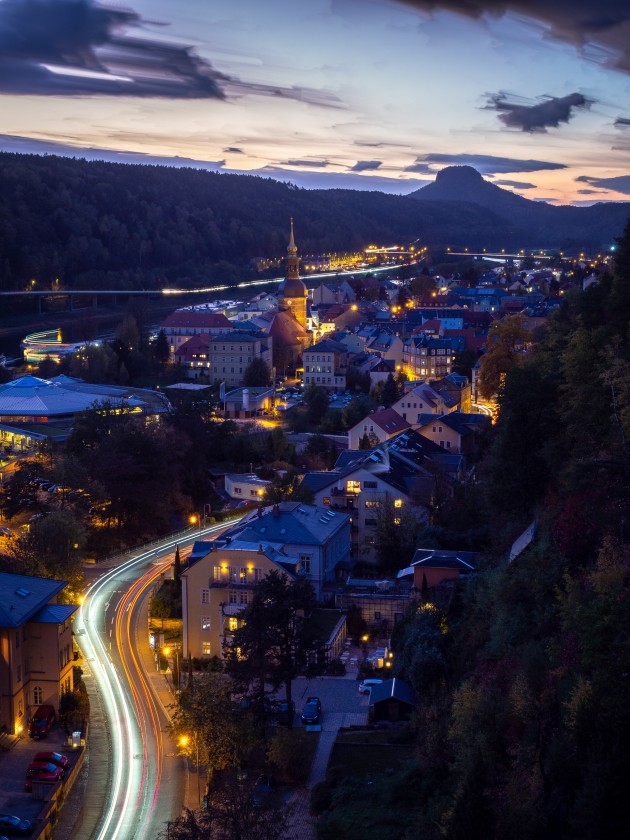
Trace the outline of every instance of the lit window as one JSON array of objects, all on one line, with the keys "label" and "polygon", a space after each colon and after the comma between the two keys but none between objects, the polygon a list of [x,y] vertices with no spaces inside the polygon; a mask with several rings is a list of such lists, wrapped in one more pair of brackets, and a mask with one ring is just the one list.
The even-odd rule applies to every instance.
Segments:
[{"label": "lit window", "polygon": [[397,508],[401,508],[403,504],[402,499],[396,499],[394,502],[394,507]]},{"label": "lit window", "polygon": [[201,628],[202,632],[209,632],[211,628],[211,620],[209,616],[202,616],[201,619]]},{"label": "lit window", "polygon": [[211,644],[209,641],[205,641],[203,642],[202,643],[202,655],[207,656],[211,655]]},{"label": "lit window", "polygon": [[360,493],[361,489],[361,485],[360,481],[348,480],[347,479],[346,488],[347,493]]},{"label": "lit window", "polygon": [[238,619],[235,617],[230,617],[228,620],[228,629],[231,633],[232,632],[236,631],[238,628]]}]

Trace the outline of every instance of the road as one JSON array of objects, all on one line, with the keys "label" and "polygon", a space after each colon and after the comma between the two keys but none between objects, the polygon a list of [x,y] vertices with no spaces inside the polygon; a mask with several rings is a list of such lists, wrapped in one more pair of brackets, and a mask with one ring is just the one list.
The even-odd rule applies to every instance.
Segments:
[{"label": "road", "polygon": [[221,524],[203,529],[187,541],[166,539],[158,549],[141,552],[119,566],[104,573],[89,589],[75,622],[75,636],[84,656],[89,663],[100,690],[107,718],[110,746],[110,756],[94,756],[92,760],[109,761],[109,783],[97,829],[84,837],[77,835],[75,840],[153,840],[163,829],[166,823],[180,815],[183,799],[184,764],[165,730],[169,718],[156,693],[153,681],[161,679],[139,653],[136,633],[147,633],[147,627],[137,624],[144,593],[173,561],[173,551],[177,543],[181,549],[202,537],[210,540],[228,526]]}]

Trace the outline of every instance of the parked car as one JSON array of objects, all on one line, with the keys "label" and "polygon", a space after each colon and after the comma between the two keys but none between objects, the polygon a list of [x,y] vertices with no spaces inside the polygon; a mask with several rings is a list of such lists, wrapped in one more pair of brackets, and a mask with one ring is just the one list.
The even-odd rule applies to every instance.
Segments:
[{"label": "parked car", "polygon": [[2,536],[9,537],[13,535],[13,530],[5,526],[0,526],[0,536]]},{"label": "parked car", "polygon": [[369,694],[374,686],[382,684],[383,680],[375,678],[368,678],[363,680],[359,686],[359,693],[365,694]]},{"label": "parked car", "polygon": [[321,716],[322,708],[320,699],[314,696],[312,697],[308,697],[301,716],[302,723],[306,725],[310,725],[319,723]]},{"label": "parked car", "polygon": [[68,757],[57,752],[49,751],[47,752],[39,752],[33,757],[33,762],[48,762],[64,769],[65,770],[69,765],[69,761]]},{"label": "parked car", "polygon": [[273,795],[276,785],[274,777],[270,775],[262,775],[257,779],[252,792],[252,804],[256,807],[263,807],[268,804]]},{"label": "parked car", "polygon": [[43,705],[38,707],[29,723],[28,729],[30,737],[34,738],[45,737],[53,726],[56,718],[55,712],[52,706],[48,705]]},{"label": "parked car", "polygon": [[13,815],[7,814],[0,814],[0,830],[3,834],[13,836],[28,836],[31,832],[33,828],[33,824],[29,820],[23,819]]},{"label": "parked car", "polygon": [[31,792],[33,780],[40,781],[53,784],[63,779],[64,775],[64,768],[49,762],[33,762],[26,770],[25,792]]}]

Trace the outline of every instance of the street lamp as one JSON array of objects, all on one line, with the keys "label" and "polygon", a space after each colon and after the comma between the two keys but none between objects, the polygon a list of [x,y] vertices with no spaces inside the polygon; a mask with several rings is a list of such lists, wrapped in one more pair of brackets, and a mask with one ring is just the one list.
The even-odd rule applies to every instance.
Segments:
[{"label": "street lamp", "polygon": [[[193,734],[195,746],[196,754],[196,768],[197,776],[198,798],[198,804],[201,804],[200,786],[199,769],[199,752],[198,735],[197,730],[193,730]],[[182,747],[186,747],[189,742],[189,738],[186,734],[180,737],[179,745]]]}]

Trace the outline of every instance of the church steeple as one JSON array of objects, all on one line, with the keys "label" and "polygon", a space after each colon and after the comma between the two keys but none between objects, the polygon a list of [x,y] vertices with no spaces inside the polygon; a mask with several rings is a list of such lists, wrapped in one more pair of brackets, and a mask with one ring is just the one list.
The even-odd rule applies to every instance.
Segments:
[{"label": "church steeple", "polygon": [[294,235],[293,218],[290,219],[290,240],[287,248],[286,271],[286,279],[294,281],[300,279],[299,268],[300,259],[297,255],[297,247],[295,243]]},{"label": "church steeple", "polygon": [[287,250],[285,279],[279,290],[279,303],[282,309],[290,309],[296,319],[305,328],[307,320],[307,301],[308,291],[300,276],[299,269],[300,259],[297,254],[297,247],[295,243],[294,233],[293,218],[290,219],[290,238]]},{"label": "church steeple", "polygon": [[297,247],[295,243],[294,236],[293,217],[291,217],[290,222],[290,239],[289,244],[287,248],[287,253],[290,255],[297,255]]}]

